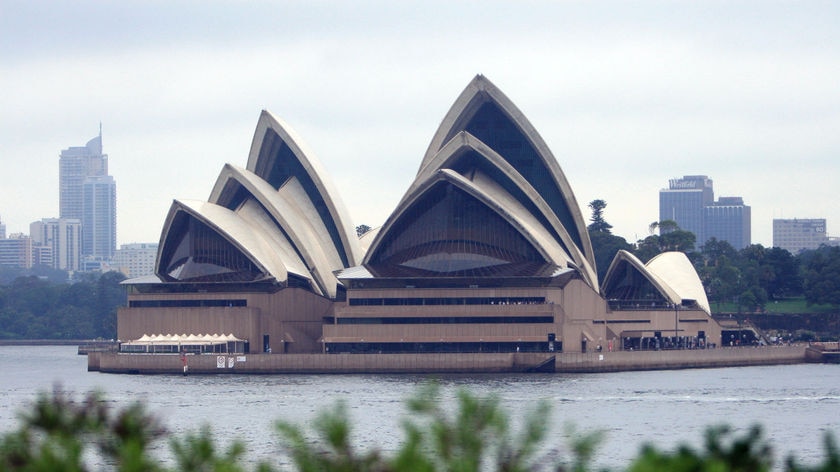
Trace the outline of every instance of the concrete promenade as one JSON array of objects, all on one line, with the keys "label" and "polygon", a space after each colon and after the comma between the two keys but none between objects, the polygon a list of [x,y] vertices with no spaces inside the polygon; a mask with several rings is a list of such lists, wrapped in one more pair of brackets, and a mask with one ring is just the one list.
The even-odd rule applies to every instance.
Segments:
[{"label": "concrete promenade", "polygon": [[792,364],[806,362],[806,345],[788,346],[724,348],[704,350],[664,351],[631,351],[592,353],[467,353],[391,354],[210,354],[181,356],[177,354],[122,354],[111,352],[91,352],[88,356],[88,370],[106,373],[141,374],[183,374],[185,361],[189,374],[337,374],[364,373],[498,373],[533,372],[582,373],[700,368]]}]

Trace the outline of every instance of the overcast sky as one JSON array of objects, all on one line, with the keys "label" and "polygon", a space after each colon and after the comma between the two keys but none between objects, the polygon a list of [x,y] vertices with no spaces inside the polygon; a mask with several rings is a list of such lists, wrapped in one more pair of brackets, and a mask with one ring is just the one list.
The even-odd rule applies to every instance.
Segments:
[{"label": "overcast sky", "polygon": [[260,109],[268,109],[289,123],[314,151],[333,180],[355,224],[382,225],[411,182],[435,130],[458,95],[477,73],[484,74],[524,112],[555,154],[588,221],[588,201],[606,200],[605,218],[630,243],[646,236],[649,223],[658,220],[658,193],[672,178],[701,173],[713,179],[716,196],[741,196],[752,209],[752,242],[772,245],[772,218],[827,218],[829,235],[840,235],[840,2],[519,1],[515,2],[395,1],[105,1],[42,2],[0,0],[0,218],[9,232],[29,232],[29,222],[58,215],[58,160],[61,149],[83,145],[103,128],[103,143],[118,194],[118,243],[156,242],[172,199],[207,199],[221,167],[228,161],[244,168]]}]

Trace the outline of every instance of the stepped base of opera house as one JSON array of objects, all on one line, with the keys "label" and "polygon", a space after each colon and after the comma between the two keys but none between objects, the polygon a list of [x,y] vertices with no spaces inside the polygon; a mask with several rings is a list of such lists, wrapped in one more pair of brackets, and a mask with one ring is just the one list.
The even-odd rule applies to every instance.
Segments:
[{"label": "stepped base of opera house", "polygon": [[806,346],[767,346],[675,351],[640,351],[572,353],[482,353],[393,354],[389,355],[371,354],[208,354],[180,356],[176,354],[123,354],[111,352],[93,352],[88,355],[88,370],[106,373],[135,374],[337,374],[371,373],[378,374],[508,373],[535,372],[583,373],[772,365],[806,363]]},{"label": "stepped base of opera house", "polygon": [[[428,279],[394,280],[347,279],[348,288],[340,300],[331,300],[299,288],[265,285],[262,292],[253,284],[229,291],[208,285],[189,287],[188,291],[176,294],[171,284],[131,282],[128,306],[118,311],[118,338],[123,352],[207,352],[218,348],[247,354],[264,353],[286,354],[507,353],[566,353],[598,351],[705,348],[723,344],[721,328],[706,311],[689,303],[682,305],[649,303],[642,308],[640,303],[610,303],[577,277],[572,270],[556,275],[511,279]],[[228,336],[227,341],[214,343],[206,337],[215,334]],[[161,339],[166,334],[180,336],[175,340]],[[142,341],[157,336],[158,342]]]}]

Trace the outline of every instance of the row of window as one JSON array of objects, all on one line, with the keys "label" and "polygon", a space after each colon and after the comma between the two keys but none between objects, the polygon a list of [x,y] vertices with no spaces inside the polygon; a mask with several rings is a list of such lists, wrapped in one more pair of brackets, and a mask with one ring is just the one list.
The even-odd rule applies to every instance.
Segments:
[{"label": "row of window", "polygon": [[[455,316],[453,317],[369,317],[339,318],[335,319],[335,324],[348,325],[362,324],[371,325],[416,324],[519,324],[542,323],[554,323],[554,316],[500,316],[496,317],[488,316]],[[330,319],[325,320],[329,323]]]},{"label": "row of window", "polygon": [[431,306],[438,305],[510,305],[533,304],[542,304],[546,303],[545,297],[469,297],[441,298],[353,298],[348,301],[350,306],[409,306],[427,305]]},{"label": "row of window", "polygon": [[327,343],[325,349],[328,354],[347,353],[473,353],[500,353],[523,352],[562,352],[562,342],[556,341],[554,342],[475,342],[449,343],[445,342],[425,343]]},{"label": "row of window", "polygon": [[129,302],[129,307],[136,308],[189,307],[246,307],[248,302],[244,299],[203,299],[201,300],[134,300]]}]

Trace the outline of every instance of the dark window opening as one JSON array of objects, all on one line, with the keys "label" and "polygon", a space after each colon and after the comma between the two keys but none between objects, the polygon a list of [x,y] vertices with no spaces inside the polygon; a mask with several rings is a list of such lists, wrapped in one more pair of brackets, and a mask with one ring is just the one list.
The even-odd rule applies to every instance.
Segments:
[{"label": "dark window opening", "polygon": [[[398,342],[390,343],[386,342],[376,343],[359,342],[355,343],[325,343],[325,349],[328,354],[351,353],[365,354],[394,353],[500,353],[523,352],[550,352],[549,342],[456,342],[449,343],[445,342],[429,343]],[[553,352],[562,352],[562,342],[553,341]]]},{"label": "dark window opening", "polygon": [[336,318],[336,324],[344,325],[357,324],[393,325],[394,324],[521,324],[544,323],[554,323],[554,316],[453,316],[451,317],[370,317]]}]

